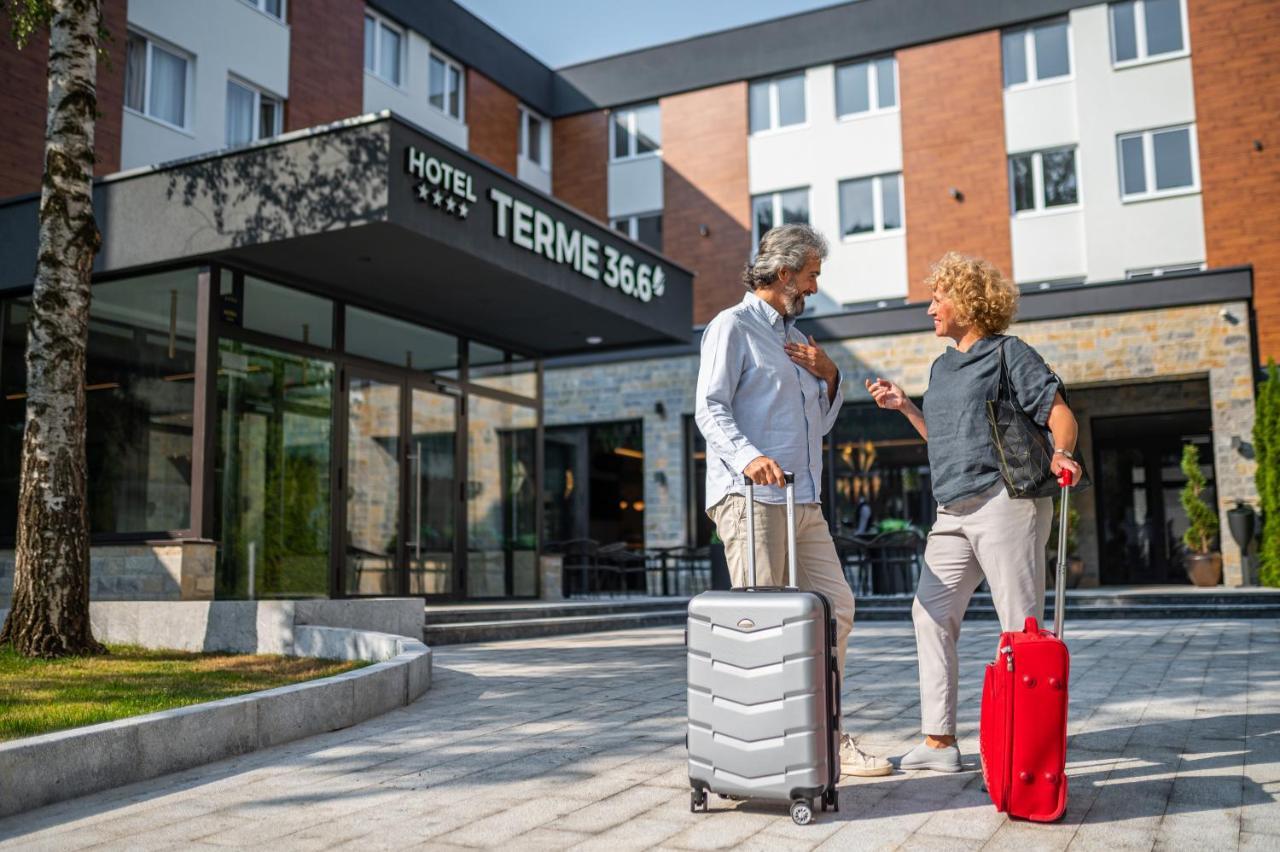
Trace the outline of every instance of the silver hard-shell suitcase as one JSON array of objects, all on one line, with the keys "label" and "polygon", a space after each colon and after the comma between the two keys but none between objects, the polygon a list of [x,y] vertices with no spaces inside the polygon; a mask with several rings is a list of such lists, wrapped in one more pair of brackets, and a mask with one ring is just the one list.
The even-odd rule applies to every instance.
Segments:
[{"label": "silver hard-shell suitcase", "polygon": [[795,535],[794,475],[786,473],[789,586],[756,587],[753,483],[746,478],[748,587],[726,591],[708,591],[697,596],[689,603],[686,639],[688,667],[688,747],[692,811],[706,810],[709,792],[732,798],[760,798],[790,801],[793,820],[802,825],[812,820],[815,800],[838,810],[839,750],[839,684],[834,644],[836,628],[828,600],[818,592],[798,590]]}]

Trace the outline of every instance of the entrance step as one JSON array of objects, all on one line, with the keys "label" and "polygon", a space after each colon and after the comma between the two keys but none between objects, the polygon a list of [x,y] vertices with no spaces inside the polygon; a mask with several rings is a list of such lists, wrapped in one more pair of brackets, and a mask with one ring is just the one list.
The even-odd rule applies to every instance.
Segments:
[{"label": "entrance step", "polygon": [[686,617],[688,597],[668,597],[556,602],[519,602],[471,605],[429,605],[425,609],[424,641],[430,646],[518,639],[682,624]]},{"label": "entrance step", "polygon": [[[1066,599],[1066,619],[1071,620],[1087,619],[1246,618],[1280,618],[1280,592],[1253,590],[1247,591],[1189,589],[1173,591],[1128,590],[1117,591],[1095,590],[1068,592]],[[910,620],[913,598],[909,596],[862,597],[856,602],[855,621],[887,621]],[[995,620],[997,616],[989,594],[975,594],[965,615],[965,620]],[[1052,618],[1054,595],[1049,593],[1046,599],[1046,618]]]}]

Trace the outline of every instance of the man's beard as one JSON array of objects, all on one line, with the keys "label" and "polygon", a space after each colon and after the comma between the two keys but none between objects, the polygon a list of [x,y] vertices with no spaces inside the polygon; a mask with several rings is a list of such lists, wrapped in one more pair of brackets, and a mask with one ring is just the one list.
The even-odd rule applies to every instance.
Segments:
[{"label": "man's beard", "polygon": [[783,287],[782,296],[785,317],[794,319],[803,314],[805,306],[805,295],[801,293],[798,283],[790,282]]}]

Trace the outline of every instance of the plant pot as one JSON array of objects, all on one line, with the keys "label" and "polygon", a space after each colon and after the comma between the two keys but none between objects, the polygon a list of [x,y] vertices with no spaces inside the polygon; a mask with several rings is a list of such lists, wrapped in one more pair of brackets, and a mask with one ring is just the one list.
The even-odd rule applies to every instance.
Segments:
[{"label": "plant pot", "polygon": [[1222,558],[1220,553],[1196,554],[1192,553],[1186,555],[1186,568],[1188,577],[1194,585],[1204,587],[1220,585],[1222,577]]}]

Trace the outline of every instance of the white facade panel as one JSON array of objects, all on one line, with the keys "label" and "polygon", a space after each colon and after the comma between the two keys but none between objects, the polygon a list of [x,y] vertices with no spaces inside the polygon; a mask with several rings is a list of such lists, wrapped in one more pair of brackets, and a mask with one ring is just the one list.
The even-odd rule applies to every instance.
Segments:
[{"label": "white facade panel", "polygon": [[551,194],[552,180],[551,173],[532,161],[521,155],[517,155],[517,177],[522,181],[546,193]]},{"label": "white facade panel", "polygon": [[1028,283],[1087,277],[1086,256],[1084,242],[1084,212],[1078,208],[1063,212],[1054,212],[1016,217],[1012,220],[1011,229],[1014,277],[1018,283]]},{"label": "white facade panel", "polygon": [[[220,0],[204,3],[175,3],[164,0],[130,0],[128,7],[128,28],[179,50],[188,56],[188,101],[186,105],[186,127],[179,129],[126,109],[122,129],[121,166],[125,169],[149,165],[220,149],[226,147],[226,97],[228,77],[233,76],[279,98],[288,98],[289,80],[290,32],[286,24],[238,0]],[[119,38],[118,62],[123,63],[124,38]]]},{"label": "white facade panel", "polygon": [[1076,83],[1072,77],[1061,81],[1053,80],[1032,86],[1004,90],[1004,104],[1006,151],[1014,153],[1071,145],[1078,142]]},{"label": "white facade panel", "polygon": [[1128,269],[1205,260],[1202,200],[1198,189],[1182,195],[1128,203],[1121,200],[1117,147],[1118,134],[1195,122],[1195,113],[1191,66],[1192,58],[1187,56],[1118,68],[1112,67],[1107,5],[1099,5],[1074,10],[1070,17],[1074,35],[1079,128],[1080,132],[1078,160],[1084,212],[1084,241],[1089,281],[1120,280]]},{"label": "white facade panel", "polygon": [[407,31],[407,55],[402,68],[401,84],[397,86],[366,69],[364,73],[363,112],[368,113],[389,109],[433,134],[464,150],[468,148],[469,136],[466,122],[467,95],[465,82],[461,115],[458,120],[429,104],[428,96],[429,66],[431,44],[417,32]]},{"label": "white facade panel", "polygon": [[[896,108],[837,118],[834,65],[825,65],[806,70],[806,123],[751,135],[748,140],[749,186],[751,195],[808,186],[810,201],[810,222],[829,238],[831,249],[819,286],[834,305],[884,298],[901,298],[907,294],[905,232],[862,236],[843,241],[840,237],[839,182],[851,178],[902,172],[900,111]],[[905,211],[906,229],[910,229],[910,211]]]},{"label": "white facade panel", "polygon": [[612,218],[659,211],[663,209],[663,161],[660,154],[608,163],[608,216]]}]

